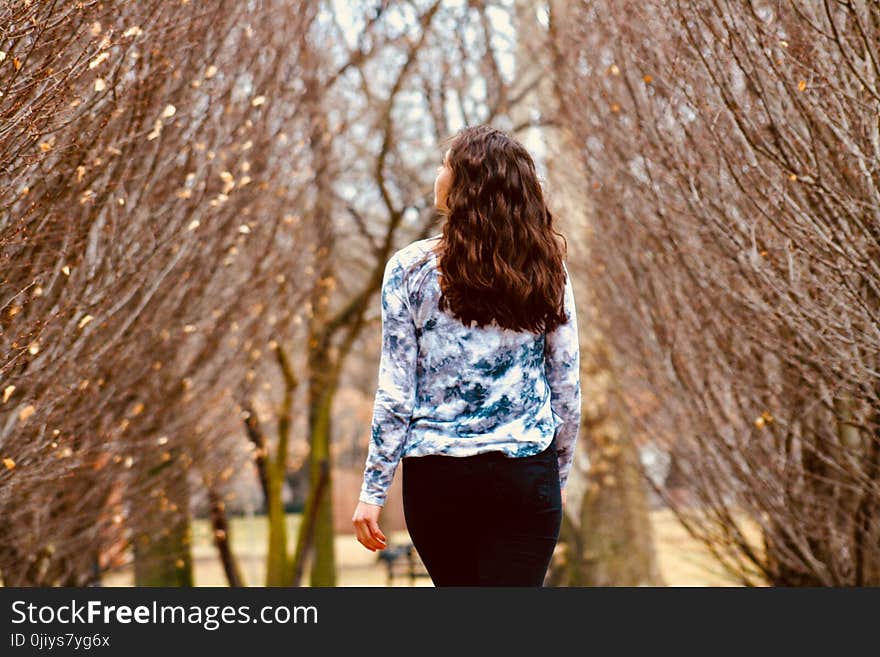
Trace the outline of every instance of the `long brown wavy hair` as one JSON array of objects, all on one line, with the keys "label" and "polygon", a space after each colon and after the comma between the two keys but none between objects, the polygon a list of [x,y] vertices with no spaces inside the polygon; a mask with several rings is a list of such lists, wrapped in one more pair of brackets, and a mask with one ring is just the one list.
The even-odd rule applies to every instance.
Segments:
[{"label": "long brown wavy hair", "polygon": [[440,309],[449,311],[467,326],[483,326],[495,322],[498,326],[516,331],[549,332],[567,320],[562,303],[565,279],[562,261],[568,249],[565,237],[553,228],[553,217],[546,204],[533,160],[522,144],[504,132],[487,125],[465,127],[447,142],[452,179],[445,206],[441,212],[446,218],[437,252],[441,288]]}]

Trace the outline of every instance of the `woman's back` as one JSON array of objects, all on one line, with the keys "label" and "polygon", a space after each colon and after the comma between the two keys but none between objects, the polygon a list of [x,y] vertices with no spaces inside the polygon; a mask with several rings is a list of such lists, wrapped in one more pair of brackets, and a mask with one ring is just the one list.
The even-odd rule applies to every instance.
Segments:
[{"label": "woman's back", "polygon": [[435,454],[466,456],[497,450],[513,458],[540,453],[556,435],[562,483],[567,475],[580,417],[580,394],[577,328],[573,295],[566,268],[565,308],[570,320],[547,335],[506,329],[495,324],[469,327],[439,307],[440,285],[436,247],[441,234],[413,243],[395,253],[387,263],[382,288],[383,343],[371,431],[372,437],[360,500],[381,505],[401,457]]},{"label": "woman's back", "polygon": [[[418,340],[417,394],[406,455],[421,454],[419,444],[427,440],[431,442],[431,453],[453,453],[460,455],[478,453],[488,444],[514,455],[531,453],[536,445],[551,438],[554,425],[549,402],[549,389],[544,374],[544,335],[505,329],[493,324],[483,327],[467,327],[446,312],[438,310],[440,291],[436,256],[431,248],[436,238],[414,243],[400,254],[402,261],[414,261],[411,294],[413,319]],[[429,257],[421,255],[427,250]]]}]

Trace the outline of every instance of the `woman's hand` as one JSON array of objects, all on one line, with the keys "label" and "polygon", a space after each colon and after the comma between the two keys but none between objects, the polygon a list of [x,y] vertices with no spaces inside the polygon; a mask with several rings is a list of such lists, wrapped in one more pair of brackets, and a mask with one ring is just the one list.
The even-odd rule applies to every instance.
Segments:
[{"label": "woman's hand", "polygon": [[561,497],[562,507],[563,511],[565,509],[566,501],[566,492],[564,488],[562,488],[561,491]]},{"label": "woman's hand", "polygon": [[386,537],[379,528],[378,521],[382,506],[371,504],[359,501],[354,513],[352,520],[355,528],[357,539],[364,547],[372,551],[385,549],[387,542]]}]

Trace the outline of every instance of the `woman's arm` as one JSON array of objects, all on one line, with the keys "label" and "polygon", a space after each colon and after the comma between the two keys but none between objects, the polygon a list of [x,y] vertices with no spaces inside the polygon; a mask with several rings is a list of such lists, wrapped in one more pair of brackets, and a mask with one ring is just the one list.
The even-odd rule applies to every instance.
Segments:
[{"label": "woman's arm", "polygon": [[551,407],[554,413],[561,418],[561,424],[557,425],[556,436],[560,478],[560,486],[564,489],[573,459],[575,446],[580,427],[581,407],[580,366],[578,327],[573,289],[567,268],[563,262],[566,278],[564,294],[564,308],[569,320],[545,336],[545,371],[547,380],[551,390]]},{"label": "woman's arm", "polygon": [[377,390],[375,396],[371,426],[371,436],[359,501],[382,506],[400,460],[407,437],[415,400],[417,353],[416,329],[412,319],[403,279],[403,269],[396,254],[386,263],[381,292],[382,341]]}]

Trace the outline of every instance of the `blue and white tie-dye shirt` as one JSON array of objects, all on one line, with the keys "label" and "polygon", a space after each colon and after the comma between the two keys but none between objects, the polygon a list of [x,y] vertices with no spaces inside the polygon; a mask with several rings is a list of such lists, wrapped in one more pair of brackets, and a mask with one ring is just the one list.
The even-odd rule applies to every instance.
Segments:
[{"label": "blue and white tie-dye shirt", "polygon": [[574,297],[567,267],[564,300],[568,321],[547,335],[501,328],[494,321],[484,327],[468,326],[438,306],[440,294],[436,255],[432,249],[441,235],[414,242],[395,253],[386,264],[381,291],[382,346],[367,459],[359,500],[382,506],[398,465],[402,457],[440,454],[461,457],[494,450],[516,458],[543,452],[556,434],[561,487],[565,487],[580,426],[581,398],[578,331]]}]

